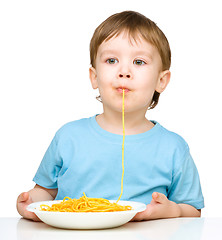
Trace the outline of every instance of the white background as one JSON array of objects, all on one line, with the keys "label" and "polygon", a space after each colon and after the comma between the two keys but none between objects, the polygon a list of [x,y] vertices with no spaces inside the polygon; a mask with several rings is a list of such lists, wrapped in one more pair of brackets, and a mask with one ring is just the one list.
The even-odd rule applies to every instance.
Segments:
[{"label": "white background", "polygon": [[22,192],[28,190],[34,186],[32,179],[49,144],[55,133],[64,123],[81,118],[91,116],[102,111],[102,105],[94,98],[98,94],[91,87],[88,75],[89,61],[89,42],[96,27],[111,14],[125,10],[134,10],[140,12],[156,22],[166,35],[171,45],[172,53],[171,81],[165,92],[161,95],[159,104],[155,109],[148,112],[146,117],[156,120],[165,127],[180,134],[188,143],[199,172],[206,206],[201,215],[207,217],[222,216],[221,203],[222,199],[221,148],[222,122],[221,105],[222,101],[221,92],[222,39],[221,28],[222,19],[220,1],[213,0],[207,1],[188,0],[184,1],[171,0],[110,1],[89,1],[23,0],[19,1],[1,0],[0,5],[0,141],[0,217],[18,216],[15,205],[17,196]]}]

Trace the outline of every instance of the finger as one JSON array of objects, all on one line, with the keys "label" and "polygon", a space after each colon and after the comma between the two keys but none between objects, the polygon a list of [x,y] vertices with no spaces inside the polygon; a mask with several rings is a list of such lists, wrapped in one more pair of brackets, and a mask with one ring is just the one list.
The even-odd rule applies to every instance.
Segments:
[{"label": "finger", "polygon": [[27,210],[27,206],[28,206],[27,202],[22,203],[18,204],[19,205],[18,207],[18,211],[20,215],[27,219],[29,219],[35,221],[40,221],[40,220],[36,215],[36,214]]},{"label": "finger", "polygon": [[163,203],[167,201],[168,200],[166,196],[164,194],[156,192],[155,191],[152,195],[153,200],[158,203]]},{"label": "finger", "polygon": [[38,221],[42,221],[36,216],[37,215],[32,212],[30,212],[26,210],[25,212],[24,210],[24,217],[23,215],[24,218],[32,220],[37,222]]},{"label": "finger", "polygon": [[17,208],[19,212],[24,208],[25,208],[30,204],[33,202],[28,192],[24,192],[20,194],[17,200]]},{"label": "finger", "polygon": [[145,210],[136,214],[131,221],[138,221],[149,220],[152,215],[152,206],[149,204],[147,205]]},{"label": "finger", "polygon": [[130,220],[133,221],[142,221],[143,219],[143,214],[142,213],[138,213]]},{"label": "finger", "polygon": [[20,194],[17,201],[18,203],[27,201],[29,197],[29,193],[28,192],[24,192]]}]

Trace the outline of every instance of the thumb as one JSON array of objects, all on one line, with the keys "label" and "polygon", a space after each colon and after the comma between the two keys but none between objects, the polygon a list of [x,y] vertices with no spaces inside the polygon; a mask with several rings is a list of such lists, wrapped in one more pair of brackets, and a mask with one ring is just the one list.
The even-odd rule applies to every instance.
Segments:
[{"label": "thumb", "polygon": [[24,192],[20,194],[18,198],[18,203],[23,202],[24,202],[28,201],[29,197],[29,193],[28,192]]},{"label": "thumb", "polygon": [[166,196],[164,194],[156,192],[155,191],[152,195],[153,200],[158,203],[163,203],[167,201],[168,200]]}]

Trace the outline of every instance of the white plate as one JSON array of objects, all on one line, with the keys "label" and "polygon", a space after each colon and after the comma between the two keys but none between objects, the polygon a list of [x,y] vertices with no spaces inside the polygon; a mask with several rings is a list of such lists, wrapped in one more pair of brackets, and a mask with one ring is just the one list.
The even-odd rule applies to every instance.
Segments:
[{"label": "white plate", "polygon": [[[40,211],[40,204],[45,204],[51,206],[52,204],[62,202],[59,200],[55,200],[53,201],[36,202],[31,204],[27,207],[27,211],[33,212],[44,222],[49,225],[60,228],[73,229],[100,229],[117,227],[122,225],[130,221],[136,214],[136,213],[144,211],[146,209],[146,205],[142,203],[138,202],[128,201],[119,201],[118,204],[123,205],[128,205],[132,206],[132,210],[125,211],[111,212],[56,212]],[[110,200],[110,202],[116,202],[116,200]]]}]

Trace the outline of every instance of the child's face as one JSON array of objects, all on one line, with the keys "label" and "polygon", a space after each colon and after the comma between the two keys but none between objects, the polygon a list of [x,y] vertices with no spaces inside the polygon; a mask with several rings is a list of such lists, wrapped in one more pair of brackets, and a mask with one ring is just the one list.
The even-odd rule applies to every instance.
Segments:
[{"label": "child's face", "polygon": [[170,78],[170,74],[169,70],[161,71],[162,65],[160,56],[156,48],[141,38],[140,37],[136,43],[132,38],[130,42],[127,34],[122,33],[118,36],[111,39],[101,44],[98,49],[96,60],[96,68],[90,68],[90,77],[93,89],[98,88],[101,96],[104,107],[104,110],[109,110],[121,112],[122,100],[122,89],[125,88],[125,111],[138,113],[138,111],[147,111],[147,109],[151,103],[155,90],[160,93],[166,88]]}]

